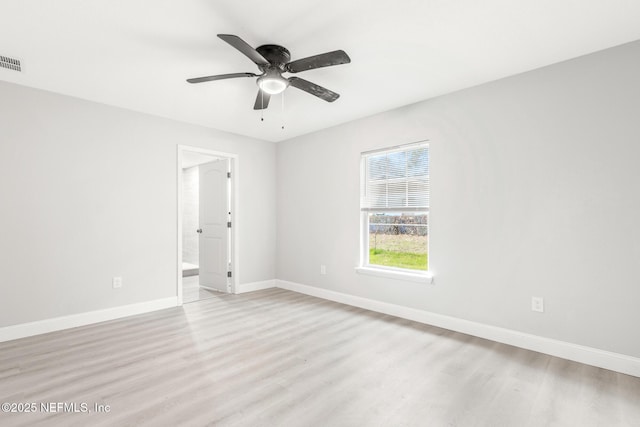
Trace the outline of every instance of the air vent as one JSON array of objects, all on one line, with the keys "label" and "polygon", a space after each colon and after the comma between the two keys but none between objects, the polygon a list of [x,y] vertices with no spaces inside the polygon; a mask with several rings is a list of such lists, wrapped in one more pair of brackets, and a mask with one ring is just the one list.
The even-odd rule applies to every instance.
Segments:
[{"label": "air vent", "polygon": [[16,71],[21,72],[21,64],[20,60],[0,55],[0,68],[5,68]]}]

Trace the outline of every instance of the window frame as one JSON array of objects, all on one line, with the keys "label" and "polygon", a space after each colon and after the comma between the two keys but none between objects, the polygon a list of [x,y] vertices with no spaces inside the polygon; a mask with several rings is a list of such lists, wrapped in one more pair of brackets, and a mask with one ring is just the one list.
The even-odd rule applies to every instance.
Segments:
[{"label": "window frame", "polygon": [[[390,208],[386,210],[383,208],[363,208],[363,199],[365,190],[367,183],[367,159],[372,155],[379,153],[391,153],[395,151],[407,151],[412,148],[423,147],[430,147],[429,140],[424,140],[417,142],[367,151],[360,153],[360,204],[359,208],[360,218],[360,257],[359,266],[355,268],[357,273],[372,276],[410,281],[422,283],[433,283],[433,273],[431,269],[425,270],[419,270],[372,264],[369,263],[370,246],[369,231],[370,225],[369,218],[369,214],[373,212],[424,212],[429,218],[427,225],[428,235],[430,230],[430,205],[423,209],[419,209],[408,207],[403,209],[397,208]],[[429,254],[429,243],[430,239],[427,239],[427,254]],[[429,164],[431,158],[429,150]]]}]

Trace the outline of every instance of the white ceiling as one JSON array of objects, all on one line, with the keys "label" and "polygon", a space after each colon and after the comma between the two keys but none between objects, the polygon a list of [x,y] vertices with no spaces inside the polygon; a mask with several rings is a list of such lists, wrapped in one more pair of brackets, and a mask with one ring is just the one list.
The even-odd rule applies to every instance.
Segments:
[{"label": "white ceiling", "polygon": [[[11,82],[270,141],[280,141],[390,109],[639,39],[640,35],[640,0],[409,0],[394,2],[387,0],[301,0],[295,1],[233,0],[1,0],[0,11],[0,54],[22,60],[23,74],[0,68],[0,79]],[[342,94],[336,102],[330,104],[292,87],[286,90],[284,111],[279,96],[273,98],[262,123],[259,112],[252,110],[258,87],[252,77],[190,85],[186,78],[237,72],[259,72],[251,61],[216,36],[219,32],[238,35],[251,45],[280,44],[291,50],[293,60],[341,48],[351,56],[352,63],[299,73],[301,77]]]}]

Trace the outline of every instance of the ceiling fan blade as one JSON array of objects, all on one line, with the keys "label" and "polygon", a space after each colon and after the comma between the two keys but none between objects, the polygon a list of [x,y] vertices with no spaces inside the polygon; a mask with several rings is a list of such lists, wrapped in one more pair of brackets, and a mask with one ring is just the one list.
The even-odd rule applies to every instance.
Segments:
[{"label": "ceiling fan blade", "polygon": [[246,56],[259,66],[266,66],[270,65],[269,61],[267,60],[259,53],[252,47],[239,37],[234,35],[224,34],[218,34],[217,36],[235,48]]},{"label": "ceiling fan blade", "polygon": [[292,86],[309,93],[324,100],[328,102],[332,102],[338,99],[340,95],[336,93],[318,85],[303,79],[296,77],[292,77],[288,79],[291,86]]},{"label": "ceiling fan blade", "polygon": [[338,50],[297,60],[286,64],[286,70],[293,73],[319,68],[349,63],[351,62],[349,56],[342,50]]},{"label": "ceiling fan blade", "polygon": [[270,99],[270,94],[267,93],[259,89],[258,93],[254,106],[254,110],[260,110],[265,109],[268,107]]},{"label": "ceiling fan blade", "polygon": [[257,75],[253,73],[232,73],[230,74],[226,74],[209,76],[196,78],[187,79],[187,82],[192,83],[198,83],[219,80],[242,77],[256,77]]}]

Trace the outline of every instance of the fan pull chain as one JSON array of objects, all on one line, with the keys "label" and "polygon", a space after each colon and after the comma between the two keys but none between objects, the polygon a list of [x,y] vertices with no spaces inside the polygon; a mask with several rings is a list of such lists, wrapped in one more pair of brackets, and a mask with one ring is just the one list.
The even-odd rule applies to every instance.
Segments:
[{"label": "fan pull chain", "polygon": [[261,97],[261,121],[264,121],[264,93],[261,89],[260,91]]}]

